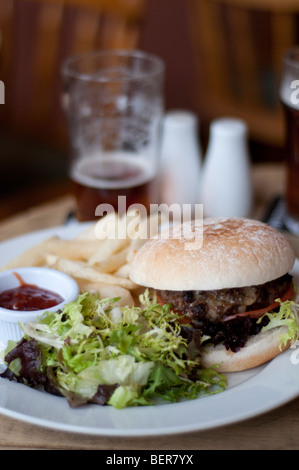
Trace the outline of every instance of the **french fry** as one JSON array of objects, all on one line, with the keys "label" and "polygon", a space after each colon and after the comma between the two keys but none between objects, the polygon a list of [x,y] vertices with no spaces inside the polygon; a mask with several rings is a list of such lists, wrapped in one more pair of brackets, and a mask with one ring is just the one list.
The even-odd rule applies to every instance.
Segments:
[{"label": "french fry", "polygon": [[88,280],[94,283],[103,283],[107,284],[118,285],[125,288],[129,290],[133,290],[136,286],[131,280],[124,278],[111,274],[101,272],[92,267],[88,266],[84,262],[80,261],[69,260],[64,258],[57,258],[57,259],[52,267],[56,269],[66,273],[73,277]]},{"label": "french fry", "polygon": [[86,280],[77,278],[76,280],[79,286],[81,292],[89,291],[98,294],[100,298],[116,298],[120,297],[120,300],[114,305],[123,306],[134,306],[134,301],[130,291],[120,286],[114,285],[110,285],[102,283],[96,283],[90,282]]},{"label": "french fry", "polygon": [[114,272],[114,275],[117,276],[125,278],[129,278],[130,268],[130,264],[128,263],[124,264],[123,264],[118,270]]},{"label": "french fry", "polygon": [[124,249],[99,262],[94,263],[94,267],[101,272],[112,273],[118,270],[122,265],[126,263],[127,259],[127,256],[129,248],[127,245]]},{"label": "french fry", "polygon": [[139,239],[136,239],[132,240],[129,246],[129,249],[128,249],[126,261],[130,264],[133,260],[137,252],[143,245],[146,241],[147,240]]},{"label": "french fry", "polygon": [[110,238],[114,238],[116,233],[117,223],[118,219],[118,215],[116,213],[112,212],[110,213],[109,213],[104,217],[97,221],[95,225],[95,237],[100,240],[104,240]]},{"label": "french fry", "polygon": [[11,261],[2,267],[1,267],[0,271],[4,271],[10,269],[18,268],[23,267],[35,266],[36,267],[43,266],[44,260],[44,254],[42,253],[34,252],[29,257],[25,256],[20,258],[16,258]]},{"label": "french fry", "polygon": [[46,242],[45,246],[48,251],[49,252],[65,258],[79,260],[89,260],[97,250],[101,244],[100,240],[67,239],[61,239],[57,237],[53,237]]},{"label": "french fry", "polygon": [[93,254],[88,261],[88,265],[92,266],[96,263],[99,263],[106,260],[121,250],[129,245],[129,240],[125,239],[108,239],[101,241],[96,250]]},{"label": "french fry", "polygon": [[56,262],[59,257],[60,256],[51,253],[47,253],[45,257],[45,261],[44,265],[49,268],[52,268]]},{"label": "french fry", "polygon": [[[138,236],[138,232],[144,238],[143,243],[148,237],[148,232],[151,233],[149,228],[144,228],[145,223],[150,228],[150,217],[148,221],[141,219],[139,215],[133,214],[125,214],[124,216],[113,219],[115,224],[114,228],[115,232],[109,232],[109,238],[105,239],[99,246],[97,250],[89,260],[88,264],[91,265],[98,264],[108,259],[120,251],[134,243],[136,250],[136,245],[140,245],[140,241]],[[131,227],[137,228],[137,236],[136,232],[132,233],[128,230]]]},{"label": "french fry", "polygon": [[138,230],[139,236],[132,239],[129,248],[126,262],[131,263],[134,257],[137,252],[143,245],[146,241],[154,236],[158,233],[160,225],[165,222],[167,216],[163,213],[156,212],[151,214],[146,218],[140,220]]},{"label": "french fry", "polygon": [[22,253],[14,258],[5,265],[0,269],[2,271],[9,269],[19,268],[17,267],[41,266],[44,264],[47,251],[46,246],[48,242],[48,239],[38,244],[33,246],[26,250]]},{"label": "french fry", "polygon": [[135,225],[138,221],[141,216],[134,211],[125,213],[121,216],[116,213],[111,213],[107,214],[104,218],[100,219],[96,224],[95,230],[97,238],[102,240],[107,239],[129,239],[130,237],[128,234],[128,229],[131,224]]},{"label": "french fry", "polygon": [[96,236],[96,223],[92,223],[89,227],[82,232],[77,235],[76,235],[75,239],[80,240],[94,240],[98,239]]}]

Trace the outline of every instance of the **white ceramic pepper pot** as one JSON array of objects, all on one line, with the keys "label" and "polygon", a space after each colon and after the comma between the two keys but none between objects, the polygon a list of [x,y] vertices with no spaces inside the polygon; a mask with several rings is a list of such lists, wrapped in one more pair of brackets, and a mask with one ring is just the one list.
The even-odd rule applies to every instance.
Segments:
[{"label": "white ceramic pepper pot", "polygon": [[161,151],[161,175],[162,173],[160,201],[169,205],[174,203],[181,204],[193,204],[198,203],[198,189],[200,174],[202,155],[198,132],[198,120],[195,114],[191,112],[183,110],[173,110],[165,114],[163,125],[163,131]]},{"label": "white ceramic pepper pot", "polygon": [[231,118],[221,118],[212,122],[210,128],[210,136],[203,166],[200,186],[199,191],[200,195],[199,200],[203,205],[204,217],[249,217],[251,212],[252,204],[252,189],[250,165],[250,159],[247,138],[248,130],[245,122],[239,119]]}]

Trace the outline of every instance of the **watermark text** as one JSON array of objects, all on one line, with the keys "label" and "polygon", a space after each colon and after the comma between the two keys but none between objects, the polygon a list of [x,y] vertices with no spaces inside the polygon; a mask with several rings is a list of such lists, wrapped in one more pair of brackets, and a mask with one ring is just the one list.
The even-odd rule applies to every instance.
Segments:
[{"label": "watermark text", "polygon": [[96,207],[95,216],[100,218],[95,227],[96,235],[97,239],[115,239],[120,240],[128,238],[132,240],[140,239],[144,240],[158,236],[163,239],[184,239],[184,249],[189,250],[199,249],[202,247],[203,235],[203,204],[184,204],[182,205],[174,203],[170,205],[163,203],[150,205],[150,211],[142,204],[133,204],[126,208],[126,196],[119,196],[117,210],[110,204],[101,204]]}]

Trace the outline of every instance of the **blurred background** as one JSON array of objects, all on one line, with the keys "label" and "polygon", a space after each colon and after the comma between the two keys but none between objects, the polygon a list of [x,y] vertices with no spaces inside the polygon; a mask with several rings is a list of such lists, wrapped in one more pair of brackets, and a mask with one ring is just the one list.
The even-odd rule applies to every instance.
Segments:
[{"label": "blurred background", "polygon": [[0,0],[0,78],[5,84],[5,104],[0,104],[0,219],[65,193],[69,190],[67,175],[68,155],[68,141],[66,127],[60,104],[61,84],[60,70],[63,60],[71,55],[97,49],[116,48],[138,48],[159,55],[166,63],[165,104],[166,110],[178,108],[194,111],[198,116],[201,142],[204,151],[207,143],[209,124],[213,118],[228,115],[243,118],[249,126],[251,158],[253,162],[283,162],[284,127],[278,93],[283,53],[289,47],[299,42],[299,0]]}]

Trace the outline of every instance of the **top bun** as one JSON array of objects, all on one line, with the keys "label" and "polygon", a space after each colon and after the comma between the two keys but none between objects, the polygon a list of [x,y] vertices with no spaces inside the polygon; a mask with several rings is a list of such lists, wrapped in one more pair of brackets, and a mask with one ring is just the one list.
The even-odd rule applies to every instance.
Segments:
[{"label": "top bun", "polygon": [[171,229],[164,231],[158,236],[146,242],[136,255],[132,263],[130,274],[131,280],[140,285],[162,290],[209,290],[258,285],[278,278],[287,273],[293,266],[295,259],[295,255],[291,246],[284,236],[276,229],[259,221],[242,218],[209,218],[182,225],[178,225]]}]

